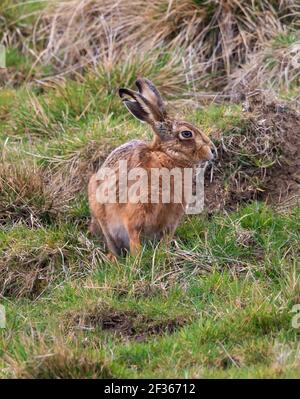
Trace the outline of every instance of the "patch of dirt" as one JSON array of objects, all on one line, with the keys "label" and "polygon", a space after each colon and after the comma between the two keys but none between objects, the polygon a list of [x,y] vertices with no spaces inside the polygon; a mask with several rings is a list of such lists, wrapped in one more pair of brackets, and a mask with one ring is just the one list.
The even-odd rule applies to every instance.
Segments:
[{"label": "patch of dirt", "polygon": [[258,200],[263,200],[272,205],[281,206],[288,204],[298,199],[300,195],[300,114],[288,105],[280,104],[273,100],[269,100],[266,92],[257,90],[248,94],[244,106],[249,122],[241,129],[237,129],[229,135],[224,136],[216,143],[218,152],[218,161],[207,170],[205,182],[205,205],[210,213],[220,209],[234,210],[242,203]]},{"label": "patch of dirt", "polygon": [[130,310],[119,311],[111,308],[105,309],[99,309],[95,308],[85,313],[76,315],[71,323],[79,329],[102,329],[100,330],[111,332],[117,335],[139,341],[143,341],[152,336],[160,336],[164,334],[171,334],[187,324],[188,319],[182,316],[177,317],[164,320],[157,320]]}]

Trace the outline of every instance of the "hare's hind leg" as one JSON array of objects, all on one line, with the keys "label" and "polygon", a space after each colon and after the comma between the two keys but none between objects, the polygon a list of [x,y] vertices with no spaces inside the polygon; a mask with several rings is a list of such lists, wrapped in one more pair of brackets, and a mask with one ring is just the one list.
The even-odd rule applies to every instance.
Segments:
[{"label": "hare's hind leg", "polygon": [[106,240],[107,246],[109,250],[114,256],[118,256],[121,255],[121,251],[115,239],[114,238],[111,234],[108,228],[98,220],[98,221],[101,225],[102,230]]},{"label": "hare's hind leg", "polygon": [[116,225],[112,226],[110,225],[107,229],[103,229],[104,234],[106,239],[109,250],[115,255],[124,255],[129,252],[132,254],[137,254],[140,250],[141,247],[139,234],[138,230],[132,229],[127,229],[122,225]]},{"label": "hare's hind leg", "polygon": [[95,217],[92,217],[89,227],[89,230],[94,236],[101,237],[105,240],[107,246],[111,252],[108,255],[108,259],[113,262],[117,261],[116,260],[116,254],[117,250],[113,242],[108,236],[103,233],[103,229],[100,226],[100,224]]},{"label": "hare's hind leg", "polygon": [[113,253],[116,256],[125,255],[129,250],[130,245],[129,244],[129,238],[126,229],[122,223],[122,221],[117,218],[113,219],[111,218],[109,223],[104,222],[98,219],[98,222],[101,226],[101,228],[105,237],[106,241],[109,251]]},{"label": "hare's hind leg", "polygon": [[123,217],[123,223],[126,228],[128,236],[129,249],[131,255],[137,255],[141,250],[141,239],[140,234],[141,236],[142,227],[144,223],[144,211],[141,212],[140,206],[133,207],[129,204]]}]

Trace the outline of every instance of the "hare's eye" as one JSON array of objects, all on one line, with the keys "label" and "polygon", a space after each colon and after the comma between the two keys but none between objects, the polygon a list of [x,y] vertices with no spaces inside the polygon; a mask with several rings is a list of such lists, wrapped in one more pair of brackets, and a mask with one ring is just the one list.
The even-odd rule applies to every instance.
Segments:
[{"label": "hare's eye", "polygon": [[190,131],[187,130],[180,132],[180,135],[179,133],[180,138],[187,139],[191,138],[193,137],[193,133]]}]

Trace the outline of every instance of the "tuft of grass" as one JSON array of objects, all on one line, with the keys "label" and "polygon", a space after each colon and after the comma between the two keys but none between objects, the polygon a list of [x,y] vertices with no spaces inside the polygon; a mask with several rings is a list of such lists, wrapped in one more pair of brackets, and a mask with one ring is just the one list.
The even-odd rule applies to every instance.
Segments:
[{"label": "tuft of grass", "polygon": [[122,86],[129,87],[133,85],[138,74],[146,76],[155,81],[163,95],[173,94],[173,98],[182,93],[189,86],[182,71],[182,66],[175,54],[166,54],[162,55],[157,51],[144,56],[130,54],[125,61],[118,58],[112,60],[108,59],[96,68],[87,70],[84,76],[76,75],[73,80],[63,78],[48,82],[33,91],[26,90],[19,91],[11,111],[12,119],[11,130],[18,136],[44,137],[55,136],[64,133],[67,127],[84,129],[88,124],[92,123],[97,119],[105,119],[113,116],[116,120],[124,118],[125,111],[117,93],[118,88]]},{"label": "tuft of grass", "polygon": [[1,162],[0,183],[0,225],[3,226],[12,223],[24,222],[31,226],[38,225],[41,223],[49,223],[59,216],[65,213],[69,203],[73,198],[73,193],[71,187],[67,190],[65,189],[66,182],[61,175],[50,175],[49,171],[45,170],[37,166],[35,162],[31,162],[24,160],[15,163],[13,165],[6,161]]},{"label": "tuft of grass", "polygon": [[38,337],[34,337],[35,345],[25,336],[20,344],[24,347],[30,346],[32,348],[31,353],[27,356],[25,361],[20,364],[13,358],[8,355],[5,358],[6,365],[10,367],[6,375],[8,378],[29,379],[72,379],[83,378],[87,379],[92,378],[113,378],[113,372],[108,362],[99,356],[88,354],[75,348],[72,350],[67,346],[63,338],[56,339],[49,352],[49,338],[39,334]]},{"label": "tuft of grass", "polygon": [[233,74],[229,81],[228,90],[232,92],[236,97],[236,92],[240,93],[251,88],[258,87],[270,90],[279,93],[284,97],[290,93],[295,100],[299,96],[300,72],[300,60],[299,51],[300,41],[299,34],[288,32],[286,33],[280,33],[267,42],[264,47],[250,56],[249,61]]},{"label": "tuft of grass", "polygon": [[1,231],[1,244],[0,248],[1,254],[0,268],[1,272],[0,285],[0,291],[2,296],[9,297],[25,297],[33,299],[38,297],[56,281],[59,276],[63,276],[66,280],[72,275],[82,276],[94,267],[97,262],[101,262],[102,253],[100,248],[98,249],[73,226],[65,224],[60,228],[48,227],[30,228],[20,225],[14,228]]},{"label": "tuft of grass", "polygon": [[91,0],[80,1],[73,0],[63,3],[56,1],[51,2],[39,22],[40,35],[49,39],[43,55],[43,60],[48,63],[50,58],[57,63],[60,69],[76,69],[88,64],[102,63],[104,59],[113,59],[112,54],[122,55],[125,49],[134,47],[140,52],[146,53],[150,50],[164,48],[168,50],[182,48],[185,62],[188,66],[194,56],[198,60],[200,73],[195,72],[195,76],[202,78],[204,73],[221,75],[212,84],[219,87],[227,83],[223,76],[229,76],[235,67],[247,61],[252,51],[264,47],[266,41],[289,28],[296,30],[299,16],[299,10],[295,1],[283,4],[270,1],[241,1],[232,3],[211,1],[199,2],[192,0],[177,1],[155,0],[145,6],[140,0],[130,1],[123,1],[116,6],[105,0],[98,2]]}]

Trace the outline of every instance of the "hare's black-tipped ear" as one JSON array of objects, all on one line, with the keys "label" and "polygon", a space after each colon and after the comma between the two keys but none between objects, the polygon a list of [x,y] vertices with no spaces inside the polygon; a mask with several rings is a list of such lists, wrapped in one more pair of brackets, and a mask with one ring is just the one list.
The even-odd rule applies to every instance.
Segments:
[{"label": "hare's black-tipped ear", "polygon": [[136,85],[138,89],[140,94],[152,104],[162,115],[166,115],[166,111],[164,103],[160,93],[159,92],[155,85],[148,79],[140,77],[136,81]]},{"label": "hare's black-tipped ear", "polygon": [[142,94],[129,89],[123,88],[119,88],[119,94],[124,104],[127,108],[135,117],[144,122],[146,122],[152,125],[156,122],[163,120],[163,116],[161,112],[157,108],[154,104],[153,104],[146,98]]},{"label": "hare's black-tipped ear", "polygon": [[141,105],[135,98],[137,94],[132,91],[128,89],[123,88],[119,88],[119,95],[121,98],[123,103],[131,114],[138,119],[143,122],[147,122],[150,123],[149,118],[149,113],[147,109],[145,110]]},{"label": "hare's black-tipped ear", "polygon": [[170,125],[170,120],[168,119],[164,104],[159,92],[151,81],[140,77],[136,82],[139,92],[124,88],[119,88],[119,95],[127,109],[138,119],[142,121],[150,124],[155,134],[156,140],[160,141],[168,138],[172,129]]}]

